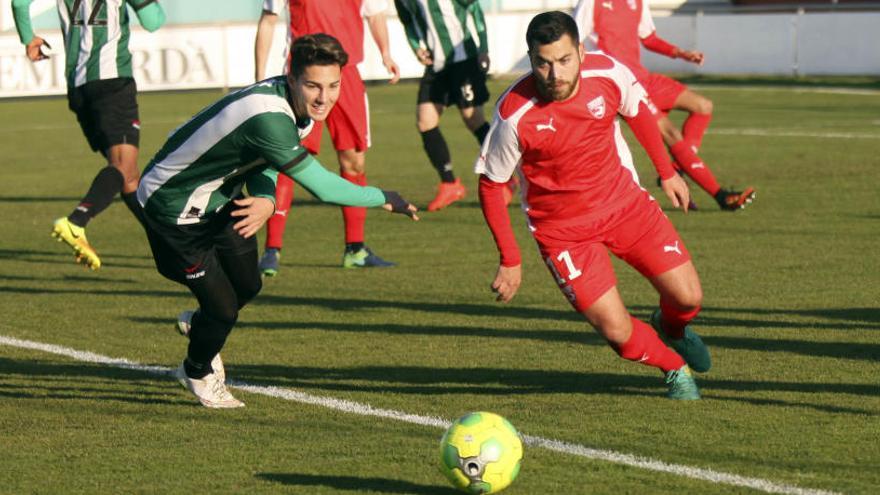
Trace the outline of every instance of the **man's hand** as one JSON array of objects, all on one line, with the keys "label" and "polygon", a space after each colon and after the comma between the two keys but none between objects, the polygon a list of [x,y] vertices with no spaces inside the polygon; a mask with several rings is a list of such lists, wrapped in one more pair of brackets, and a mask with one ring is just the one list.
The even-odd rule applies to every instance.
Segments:
[{"label": "man's hand", "polygon": [[246,198],[234,200],[235,205],[240,207],[229,214],[234,217],[241,217],[243,218],[232,226],[243,238],[248,238],[254,235],[266,222],[274,213],[275,209],[274,203],[269,199],[261,197],[246,197]]},{"label": "man's hand", "polygon": [[692,63],[702,66],[704,61],[704,56],[703,52],[698,51],[684,50],[680,50],[676,55],[677,57]]},{"label": "man's hand", "polygon": [[491,286],[491,290],[497,294],[496,301],[507,303],[514,297],[521,283],[521,265],[517,265],[512,267],[506,267],[500,265],[495,278]]},{"label": "man's hand", "polygon": [[420,63],[426,66],[429,66],[433,64],[432,56],[430,51],[424,48],[420,48],[416,51],[416,55]]},{"label": "man's hand", "polygon": [[677,174],[675,174],[670,178],[665,180],[661,180],[661,188],[670,200],[675,208],[682,207],[683,211],[687,213],[690,200],[688,187],[684,180]]},{"label": "man's hand", "polygon": [[26,45],[26,54],[29,59],[34,62],[42,60],[49,59],[48,55],[41,50],[44,45],[47,49],[51,49],[51,46],[43,39],[35,35],[29,44]]},{"label": "man's hand", "polygon": [[388,73],[393,76],[389,79],[389,84],[395,84],[399,81],[400,77],[400,70],[398,66],[392,58],[390,54],[384,54],[382,57],[382,62]]},{"label": "man's hand", "polygon": [[394,191],[387,191],[383,190],[386,202],[383,206],[384,209],[393,213],[405,214],[415,221],[419,221],[419,217],[415,214],[418,210],[415,206],[408,202],[400,196],[400,194]]},{"label": "man's hand", "polygon": [[490,59],[488,53],[483,52],[478,55],[478,64],[481,70],[485,73],[489,72],[490,64]]}]

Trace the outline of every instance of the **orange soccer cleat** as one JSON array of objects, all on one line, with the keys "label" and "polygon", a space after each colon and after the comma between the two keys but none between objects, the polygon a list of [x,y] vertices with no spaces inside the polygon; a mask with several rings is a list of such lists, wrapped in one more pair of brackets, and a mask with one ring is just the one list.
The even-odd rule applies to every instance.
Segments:
[{"label": "orange soccer cleat", "polygon": [[442,209],[459,200],[463,199],[466,194],[466,189],[461,183],[460,179],[456,179],[455,181],[450,183],[444,182],[440,183],[436,196],[429,204],[427,208],[428,211],[437,211]]}]

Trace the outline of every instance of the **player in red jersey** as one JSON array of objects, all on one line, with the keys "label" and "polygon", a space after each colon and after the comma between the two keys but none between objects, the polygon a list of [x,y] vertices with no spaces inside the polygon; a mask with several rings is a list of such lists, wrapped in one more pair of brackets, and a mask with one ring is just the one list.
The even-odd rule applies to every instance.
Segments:
[{"label": "player in red jersey", "polygon": [[[580,0],[573,13],[586,48],[595,47],[612,56],[630,68],[646,89],[652,100],[660,111],[658,123],[665,142],[680,169],[692,178],[701,188],[714,197],[722,209],[733,211],[743,208],[754,199],[755,191],[750,187],[742,191],[734,191],[721,188],[710,169],[697,154],[704,134],[711,120],[712,102],[679,82],[660,74],[650,73],[640,62],[640,43],[649,50],[673,58],[679,58],[702,66],[704,54],[698,51],[683,50],[658,37],[648,5],[642,0]],[[689,113],[681,131],[666,116],[672,109],[683,110]]]},{"label": "player in red jersey", "polygon": [[[499,100],[492,125],[476,164],[482,209],[501,255],[500,265],[492,285],[499,301],[511,301],[521,282],[521,258],[501,192],[514,172],[519,173],[528,224],[549,270],[574,308],[581,313],[621,357],[663,370],[669,389],[668,396],[675,399],[698,399],[700,395],[690,370],[707,371],[711,365],[708,350],[688,324],[698,314],[702,298],[700,280],[682,239],[652,197],[634,181],[623,164],[629,154],[616,117],[620,113],[646,150],[661,178],[661,187],[675,206],[687,209],[689,194],[685,182],[675,173],[664,148],[649,98],[630,70],[614,59],[599,52],[584,53],[574,19],[562,12],[545,12],[532,19],[526,33],[532,72],[514,83]],[[660,307],[651,318],[654,328],[628,314],[619,294],[608,250],[635,268],[650,281],[660,295]],[[666,346],[655,331],[663,333],[675,350]]]},{"label": "player in red jersey", "polygon": [[[366,185],[365,166],[365,153],[370,144],[368,101],[364,84],[356,66],[363,60],[364,18],[382,56],[383,64],[392,76],[389,82],[394,85],[399,79],[399,68],[390,55],[385,11],[390,7],[387,0],[264,0],[255,43],[255,80],[263,79],[275,25],[279,14],[286,8],[289,13],[288,47],[292,40],[307,34],[326,33],[338,39],[349,56],[349,63],[343,68],[340,95],[336,105],[326,121],[338,158],[341,176],[355,184]],[[395,265],[374,254],[364,243],[365,207],[342,207],[346,245],[341,264],[347,268],[386,267]],[[278,180],[276,192],[276,213],[267,223],[266,249],[260,261],[261,274],[272,277],[278,273],[280,253],[288,213],[293,194],[293,182],[285,177]],[[315,128],[303,144],[313,155],[319,152],[322,133],[321,125],[316,121]]]}]

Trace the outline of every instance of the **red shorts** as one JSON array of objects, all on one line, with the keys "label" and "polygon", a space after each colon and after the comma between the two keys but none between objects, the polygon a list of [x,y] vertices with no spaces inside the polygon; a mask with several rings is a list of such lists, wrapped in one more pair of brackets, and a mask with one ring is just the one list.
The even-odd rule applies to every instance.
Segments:
[{"label": "red shorts", "polygon": [[[370,145],[368,103],[365,86],[355,65],[351,64],[345,66],[342,71],[340,92],[337,102],[327,117],[326,122],[335,149],[339,151],[353,149],[357,151],[365,151]],[[311,154],[318,154],[320,149],[323,126],[321,122],[315,122],[313,129],[303,141],[304,146]]]},{"label": "red shorts", "polygon": [[660,74],[650,73],[644,81],[642,82],[651,100],[660,111],[667,113],[674,108],[675,102],[679,95],[687,89],[685,85],[669,77]]},{"label": "red shorts", "polygon": [[600,219],[582,225],[553,229],[537,229],[534,233],[540,252],[558,285],[574,308],[579,312],[586,310],[600,297],[617,284],[608,250],[637,270],[648,279],[654,277],[688,262],[691,258],[679,234],[656,202],[648,193],[643,191],[630,203]]}]

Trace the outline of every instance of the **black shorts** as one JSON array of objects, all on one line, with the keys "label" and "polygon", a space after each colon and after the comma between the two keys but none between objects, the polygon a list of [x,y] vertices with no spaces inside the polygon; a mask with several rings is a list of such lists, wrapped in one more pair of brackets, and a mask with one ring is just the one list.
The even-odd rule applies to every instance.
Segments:
[{"label": "black shorts", "polygon": [[75,113],[82,130],[92,150],[104,154],[113,145],[124,144],[139,145],[139,136],[140,126],[138,110],[136,84],[134,78],[116,78],[89,82],[81,86],[68,89],[69,109]]},{"label": "black shorts", "polygon": [[418,104],[430,102],[445,106],[450,106],[455,104],[461,108],[481,106],[489,100],[489,93],[486,84],[486,74],[479,66],[477,57],[445,66],[440,72],[434,72],[433,67],[427,67],[420,83],[418,94]]},{"label": "black shorts", "polygon": [[[229,215],[235,205],[231,202],[206,223],[189,225],[172,225],[156,221],[147,214],[145,228],[156,266],[160,274],[173,281],[189,286],[208,276],[211,272],[226,269],[222,265],[221,258],[243,255],[251,252],[256,253],[258,249],[256,236],[245,238],[233,229],[233,225],[240,220]],[[256,261],[253,265],[254,273],[258,272]]]}]

